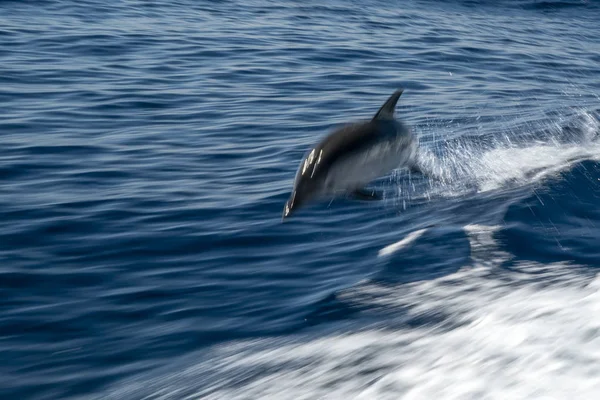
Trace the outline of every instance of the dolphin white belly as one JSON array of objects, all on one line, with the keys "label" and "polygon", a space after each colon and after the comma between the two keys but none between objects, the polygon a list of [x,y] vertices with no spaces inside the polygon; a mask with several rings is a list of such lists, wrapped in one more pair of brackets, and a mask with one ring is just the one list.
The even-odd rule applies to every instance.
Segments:
[{"label": "dolphin white belly", "polygon": [[384,141],[377,145],[365,149],[361,151],[345,157],[334,164],[327,175],[324,187],[325,189],[324,195],[347,191],[351,191],[364,186],[370,182],[380,177],[389,173],[397,168],[408,166],[413,162],[416,151],[416,143],[412,142],[407,142],[403,137],[398,140],[392,141]]}]

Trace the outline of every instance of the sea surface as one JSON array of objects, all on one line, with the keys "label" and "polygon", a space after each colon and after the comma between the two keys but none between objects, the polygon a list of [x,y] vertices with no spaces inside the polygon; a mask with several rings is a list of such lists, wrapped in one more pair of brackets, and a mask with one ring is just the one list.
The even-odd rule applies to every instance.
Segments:
[{"label": "sea surface", "polygon": [[[334,0],[4,1],[0,1],[0,399],[284,399],[600,399],[600,1],[480,0]],[[404,88],[397,114],[418,136],[422,160],[437,178],[395,171],[371,184],[386,194],[382,202],[361,202],[343,198],[311,204],[282,224],[282,212],[301,159],[311,146],[341,123],[370,118],[396,88]]]}]

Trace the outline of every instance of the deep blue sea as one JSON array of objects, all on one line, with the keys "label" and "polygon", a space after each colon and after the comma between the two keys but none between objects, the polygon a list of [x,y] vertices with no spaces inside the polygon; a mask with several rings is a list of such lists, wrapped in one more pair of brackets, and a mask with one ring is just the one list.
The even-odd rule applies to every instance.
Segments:
[{"label": "deep blue sea", "polygon": [[[16,1],[0,0],[0,399],[213,399],[600,399],[600,0],[479,0],[331,0]],[[438,174],[435,180],[400,169],[372,183],[386,194],[382,202],[362,202],[343,198],[313,203],[282,224],[282,212],[302,156],[331,130],[348,121],[369,119],[396,88],[404,88],[397,114],[418,136],[423,161]]]}]

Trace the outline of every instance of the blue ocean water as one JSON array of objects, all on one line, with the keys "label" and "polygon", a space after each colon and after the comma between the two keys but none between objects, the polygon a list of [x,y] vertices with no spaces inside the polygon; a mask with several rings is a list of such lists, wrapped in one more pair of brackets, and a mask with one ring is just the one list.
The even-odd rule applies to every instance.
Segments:
[{"label": "blue ocean water", "polygon": [[[0,1],[0,398],[5,399],[466,399],[599,398],[600,394],[600,137],[600,2],[572,0],[432,1],[334,0],[136,1]],[[351,120],[369,118],[396,88],[405,88],[397,113],[418,135],[424,159],[442,178],[434,180],[397,171],[373,184],[385,190],[385,201],[364,203],[342,199],[310,205],[282,225],[281,214],[302,155],[334,127]]]}]

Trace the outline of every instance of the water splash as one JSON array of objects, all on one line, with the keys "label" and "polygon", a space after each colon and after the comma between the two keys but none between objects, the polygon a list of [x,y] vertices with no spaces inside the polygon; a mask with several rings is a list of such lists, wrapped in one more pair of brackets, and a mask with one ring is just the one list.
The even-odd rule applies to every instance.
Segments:
[{"label": "water splash", "polygon": [[589,111],[580,110],[573,116],[560,116],[551,122],[528,122],[513,126],[508,125],[503,135],[496,133],[482,137],[463,137],[445,142],[438,141],[422,144],[420,158],[423,167],[430,177],[427,181],[407,179],[402,172],[394,176],[398,199],[413,200],[460,196],[470,193],[481,193],[531,184],[567,168],[577,162],[587,159],[600,159],[600,123],[597,117]]}]

